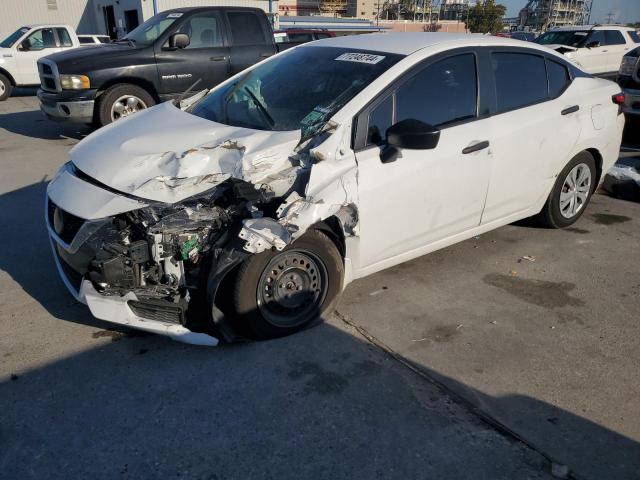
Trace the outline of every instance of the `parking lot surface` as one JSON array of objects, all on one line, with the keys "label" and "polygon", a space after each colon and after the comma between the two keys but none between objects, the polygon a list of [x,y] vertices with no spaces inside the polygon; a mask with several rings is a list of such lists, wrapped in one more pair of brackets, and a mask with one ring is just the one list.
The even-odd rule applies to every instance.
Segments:
[{"label": "parking lot surface", "polygon": [[573,227],[559,232],[515,224],[355,282],[347,288],[336,313],[319,327],[276,341],[208,348],[183,345],[156,336],[116,330],[94,318],[68,295],[55,272],[42,219],[45,184],[65,160],[69,149],[91,130],[48,122],[37,112],[37,100],[27,93],[0,104],[0,307],[0,467],[7,478],[251,478],[550,478],[550,459],[568,466],[578,479],[637,478],[640,470],[639,339],[640,273],[640,205],[597,194],[583,218]]}]

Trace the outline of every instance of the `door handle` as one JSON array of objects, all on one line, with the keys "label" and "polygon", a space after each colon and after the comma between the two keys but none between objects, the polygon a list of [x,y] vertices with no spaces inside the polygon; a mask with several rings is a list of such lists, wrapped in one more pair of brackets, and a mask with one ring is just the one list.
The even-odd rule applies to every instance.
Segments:
[{"label": "door handle", "polygon": [[224,61],[228,58],[225,56],[214,56],[209,58],[209,60],[213,62]]},{"label": "door handle", "polygon": [[482,150],[488,148],[490,144],[489,141],[482,141],[474,144],[465,148],[462,150],[462,154],[467,154]]},{"label": "door handle", "polygon": [[575,106],[568,107],[561,111],[561,115],[566,115],[577,112],[580,108],[579,105],[573,105]]}]

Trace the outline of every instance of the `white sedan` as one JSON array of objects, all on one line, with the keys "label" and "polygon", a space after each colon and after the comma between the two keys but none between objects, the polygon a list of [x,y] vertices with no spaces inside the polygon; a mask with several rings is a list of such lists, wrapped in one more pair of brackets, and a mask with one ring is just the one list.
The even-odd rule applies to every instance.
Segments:
[{"label": "white sedan", "polygon": [[497,37],[427,33],[400,33],[339,37],[302,45],[266,60],[211,90],[179,102],[162,104],[92,133],[71,151],[71,158],[48,186],[46,217],[55,259],[64,284],[100,319],[170,336],[185,342],[214,345],[218,338],[270,338],[290,334],[308,326],[334,307],[342,289],[351,281],[523,218],[535,216],[551,228],[571,226],[583,213],[595,188],[618,156],[624,122],[619,106],[625,100],[615,83],[591,77],[562,56],[541,46]]}]

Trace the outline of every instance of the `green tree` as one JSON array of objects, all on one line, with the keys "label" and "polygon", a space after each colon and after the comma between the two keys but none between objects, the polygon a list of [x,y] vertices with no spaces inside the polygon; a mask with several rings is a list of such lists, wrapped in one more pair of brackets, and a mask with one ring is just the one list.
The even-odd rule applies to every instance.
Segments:
[{"label": "green tree", "polygon": [[500,4],[496,4],[494,0],[487,0],[485,2],[480,1],[473,7],[469,11],[467,27],[472,33],[494,33],[502,31],[503,27],[502,19],[506,12],[506,7]]}]

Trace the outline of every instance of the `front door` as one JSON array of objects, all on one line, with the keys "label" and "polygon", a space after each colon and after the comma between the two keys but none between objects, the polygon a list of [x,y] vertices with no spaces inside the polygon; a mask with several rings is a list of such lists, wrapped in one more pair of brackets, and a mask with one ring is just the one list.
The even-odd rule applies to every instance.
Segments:
[{"label": "front door", "polygon": [[[359,267],[370,271],[416,257],[422,248],[479,226],[489,181],[489,150],[485,145],[489,139],[488,120],[477,118],[478,86],[475,53],[463,53],[430,63],[379,99],[358,120],[358,129],[365,128],[367,133],[364,147],[357,151],[360,234],[360,250]],[[414,118],[439,128],[441,132],[438,145],[432,150],[401,150],[399,158],[390,163],[382,163],[380,155],[386,130],[391,125],[407,118]]]},{"label": "front door", "polygon": [[57,46],[53,28],[40,28],[29,34],[18,46],[18,51],[16,55],[16,62],[18,70],[17,83],[23,85],[34,85],[39,83],[39,76],[37,66],[38,59],[57,52],[62,49]]},{"label": "front door", "polygon": [[167,43],[156,51],[156,59],[160,82],[160,93],[170,95],[184,92],[199,79],[201,80],[193,90],[197,91],[215,86],[228,78],[229,74],[229,49],[226,45],[222,20],[218,13],[210,11],[194,15],[181,24],[175,33],[183,33],[189,36],[191,42],[185,49],[171,49]]}]

